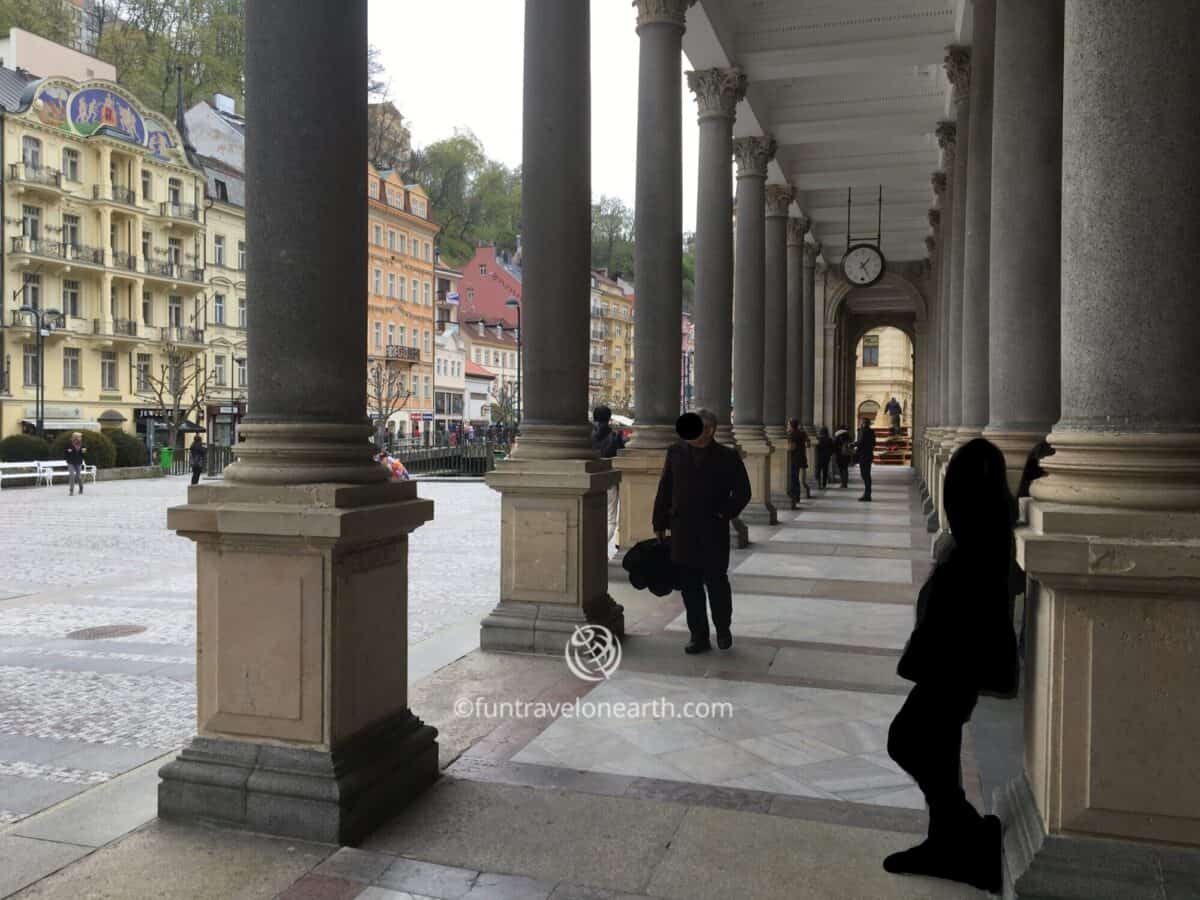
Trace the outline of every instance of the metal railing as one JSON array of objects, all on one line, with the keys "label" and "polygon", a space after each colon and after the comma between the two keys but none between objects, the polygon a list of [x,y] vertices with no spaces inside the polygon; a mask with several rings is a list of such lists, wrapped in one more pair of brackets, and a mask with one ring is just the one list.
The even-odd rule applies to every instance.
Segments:
[{"label": "metal railing", "polygon": [[497,446],[490,443],[480,442],[454,446],[400,448],[393,454],[400,459],[411,475],[426,475],[481,476],[494,469]]},{"label": "metal railing", "polygon": [[129,319],[119,318],[108,319],[93,319],[93,333],[102,336],[115,336],[138,337],[138,322]]},{"label": "metal railing", "polygon": [[197,283],[202,283],[204,279],[204,273],[202,269],[190,268],[183,268],[181,274],[182,278],[185,280]]},{"label": "metal railing", "polygon": [[64,259],[64,245],[56,241],[52,241],[41,238],[35,238],[25,235],[13,236],[11,245],[13,254],[25,254],[57,259]]},{"label": "metal railing", "polygon": [[163,326],[161,330],[162,340],[167,343],[186,344],[204,344],[204,330],[189,326]]},{"label": "metal railing", "polygon": [[68,243],[64,245],[64,258],[90,264],[103,266],[105,262],[105,251],[101,248],[78,244]]},{"label": "metal railing", "polygon": [[55,169],[44,166],[37,166],[22,162],[10,164],[10,180],[58,188],[62,188],[62,173]]},{"label": "metal railing", "polygon": [[405,361],[420,362],[420,352],[419,348],[400,345],[387,345],[385,352],[387,358]]},{"label": "metal railing", "polygon": [[187,204],[167,202],[160,203],[160,213],[162,216],[193,221],[199,221],[199,210],[197,206],[191,204]]},{"label": "metal railing", "polygon": [[176,277],[177,266],[173,262],[145,259],[145,270],[146,274],[170,278]]},{"label": "metal railing", "polygon": [[135,271],[137,270],[137,257],[127,252],[112,250],[114,267]]}]

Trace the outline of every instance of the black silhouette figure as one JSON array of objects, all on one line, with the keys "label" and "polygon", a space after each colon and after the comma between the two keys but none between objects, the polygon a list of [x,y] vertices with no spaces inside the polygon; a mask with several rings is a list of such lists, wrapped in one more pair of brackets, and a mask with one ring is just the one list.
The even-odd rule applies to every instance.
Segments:
[{"label": "black silhouette figure", "polygon": [[803,490],[809,499],[812,499],[807,484],[807,453],[809,445],[808,437],[796,418],[789,419],[787,431],[787,446],[789,453],[789,484],[788,493],[793,511],[797,509]]},{"label": "black silhouette figure", "polygon": [[1041,460],[1049,456],[1054,455],[1055,451],[1048,441],[1042,440],[1032,448],[1026,459],[1018,489],[1017,498],[1030,496],[1030,486],[1033,481],[1045,476],[1046,472],[1040,464]]},{"label": "black silhouette figure", "polygon": [[859,465],[860,473],[864,483],[864,492],[859,501],[871,502],[872,480],[871,474],[876,440],[870,419],[863,419],[857,438],[855,449],[856,460]]},{"label": "black silhouette figure", "polygon": [[816,448],[816,458],[818,486],[822,489],[827,488],[829,479],[829,466],[835,452],[835,444],[829,433],[828,428],[823,426],[819,430]]},{"label": "black silhouette figure", "polygon": [[730,552],[729,526],[750,501],[751,485],[739,453],[714,441],[717,418],[706,409],[680,416],[676,429],[682,440],[668,450],[654,505],[653,529],[661,541],[671,532],[671,561],[676,565],[691,639],[685,650],[689,655],[711,650],[707,609],[710,605],[719,648],[731,647],[732,596],[727,574]]},{"label": "black silhouette figure", "polygon": [[841,488],[848,488],[849,466],[853,456],[853,442],[846,426],[842,425],[837,428],[833,438],[835,450],[835,459],[837,466]]},{"label": "black silhouette figure", "polygon": [[917,606],[917,622],[900,661],[897,674],[916,683],[889,729],[888,754],[919,784],[929,808],[929,838],[914,848],[887,856],[883,866],[890,873],[934,876],[962,882],[996,893],[1001,889],[1001,824],[997,816],[981,816],[967,800],[960,782],[961,733],[982,693],[1013,697],[1017,686],[1017,651],[1009,608],[1009,577],[1014,558],[1014,503],[1007,485],[1003,454],[986,439],[974,439],[959,449],[948,464],[944,485],[945,509],[955,543],[946,560],[938,565],[921,590]]}]

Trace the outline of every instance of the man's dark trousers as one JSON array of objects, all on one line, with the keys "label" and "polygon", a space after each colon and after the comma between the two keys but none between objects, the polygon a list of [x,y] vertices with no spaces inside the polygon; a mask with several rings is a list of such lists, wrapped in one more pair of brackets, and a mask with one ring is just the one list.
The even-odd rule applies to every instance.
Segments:
[{"label": "man's dark trousers", "polygon": [[864,484],[864,496],[867,500],[871,498],[872,482],[871,473],[872,463],[860,463],[860,471]]},{"label": "man's dark trousers", "polygon": [[704,645],[711,644],[707,608],[711,604],[713,623],[718,635],[728,633],[731,627],[732,609],[731,588],[727,573],[696,568],[679,567],[679,577],[689,631],[694,642]]}]

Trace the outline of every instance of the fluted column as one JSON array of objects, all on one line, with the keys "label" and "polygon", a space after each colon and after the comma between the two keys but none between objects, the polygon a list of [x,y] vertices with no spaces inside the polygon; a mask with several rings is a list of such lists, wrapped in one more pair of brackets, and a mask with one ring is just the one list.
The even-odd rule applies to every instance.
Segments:
[{"label": "fluted column", "polygon": [[[1013,897],[1077,896],[1126,897],[1194,894],[1200,870],[1200,789],[1194,748],[1200,745],[1200,708],[1193,689],[1200,679],[1200,405],[1200,369],[1195,364],[1200,312],[1196,299],[1196,249],[1200,244],[1200,185],[1194,164],[1200,157],[1200,56],[1195,51],[1195,4],[1189,0],[1067,0],[1065,7],[1062,166],[1061,417],[1049,437],[1057,452],[1042,462],[1049,476],[1033,483],[1028,529],[1018,530],[1019,560],[1038,587],[1027,615],[1025,777],[1009,790],[1006,834]],[[1024,13],[1043,23],[1042,10],[1022,6]]]},{"label": "fluted column", "polygon": [[695,289],[695,377],[697,406],[712,409],[718,420],[717,440],[730,446],[734,443],[731,417],[733,313],[733,207],[730,186],[732,150],[732,128],[737,103],[745,96],[746,79],[739,69],[733,68],[696,71],[687,73],[689,86],[695,95],[699,113],[699,139]]},{"label": "fluted column", "polygon": [[1043,439],[1060,416],[1060,340],[1063,8],[1062,0],[1006,0],[997,7],[995,49],[990,256],[991,301],[989,312],[989,424],[984,434],[1005,452],[1011,487],[1017,487],[1029,451]]},{"label": "fluted column", "polygon": [[806,243],[803,248],[803,291],[802,295],[803,315],[806,327],[802,345],[802,373],[803,385],[801,397],[801,424],[811,438],[816,436],[815,415],[815,348],[816,336],[815,329],[812,325],[816,315],[815,282],[817,263],[821,253],[821,243]]},{"label": "fluted column", "polygon": [[948,292],[947,411],[943,441],[943,453],[946,459],[957,445],[957,430],[962,420],[962,329],[966,236],[966,210],[968,191],[968,159],[972,149],[970,145],[970,51],[963,47],[950,47],[947,52],[946,71],[953,84],[953,100],[956,117],[953,188],[953,222],[954,238],[951,250],[951,273]]},{"label": "fluted column", "polygon": [[636,426],[630,446],[621,452],[616,464],[622,475],[618,521],[618,545],[626,548],[653,536],[652,511],[665,449],[678,440],[674,427],[680,406],[682,283],[680,274],[682,253],[681,94],[679,79],[682,40],[687,10],[694,0],[636,0],[639,43],[638,116],[635,221],[635,259],[638,301],[635,308],[637,377]]},{"label": "fluted column", "polygon": [[974,0],[971,72],[970,131],[972,146],[968,161],[965,227],[962,340],[962,406],[957,440],[960,444],[981,435],[988,422],[989,373],[988,364],[990,222],[992,187],[992,153],[993,67],[996,9],[996,0]]},{"label": "fluted column", "polygon": [[[435,778],[438,768],[437,733],[414,716],[407,704],[407,555],[409,533],[433,516],[432,502],[417,498],[416,483],[393,482],[374,460],[365,407],[366,245],[361,236],[367,206],[366,151],[367,0],[295,0],[291,2],[246,4],[246,179],[256,187],[248,197],[247,232],[250,243],[248,349],[253,414],[240,429],[246,438],[222,481],[190,487],[187,505],[168,510],[168,525],[197,544],[197,737],[159,772],[158,815],[330,843],[355,843]],[[323,110],[320,122],[298,123],[293,111],[311,104]],[[581,47],[586,81],[587,30]]]},{"label": "fluted column", "polygon": [[805,237],[810,227],[810,219],[805,216],[789,218],[787,228],[787,315],[786,338],[787,343],[786,366],[785,419],[795,418],[802,423],[804,378],[802,349],[806,334],[812,329],[812,324],[804,319],[803,293],[804,287],[804,253]]},{"label": "fluted column", "polygon": [[788,185],[773,184],[765,186],[765,228],[764,299],[763,390],[764,430],[775,451],[771,460],[772,469],[771,476],[772,492],[777,500],[786,498],[788,487],[788,454],[786,446],[786,356],[789,350],[787,330],[787,218],[794,191]]},{"label": "fluted column", "polygon": [[765,182],[767,167],[775,152],[775,140],[764,136],[737,138],[733,143],[737,172],[737,233],[735,249],[734,340],[734,432],[736,440],[747,454],[746,463],[752,485],[752,501],[746,515],[764,517],[773,524],[778,519],[771,500],[770,458],[772,450],[764,432],[763,379],[765,256]]}]

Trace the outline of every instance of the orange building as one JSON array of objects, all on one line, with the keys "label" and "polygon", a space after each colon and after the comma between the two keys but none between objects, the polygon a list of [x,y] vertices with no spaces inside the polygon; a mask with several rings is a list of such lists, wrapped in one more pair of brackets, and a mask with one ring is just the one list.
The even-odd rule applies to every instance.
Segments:
[{"label": "orange building", "polygon": [[367,400],[368,414],[377,426],[385,425],[392,438],[428,438],[434,414],[434,363],[436,351],[434,243],[440,227],[431,220],[428,196],[418,185],[404,185],[397,171],[368,167],[368,323],[367,344],[368,368]]}]

